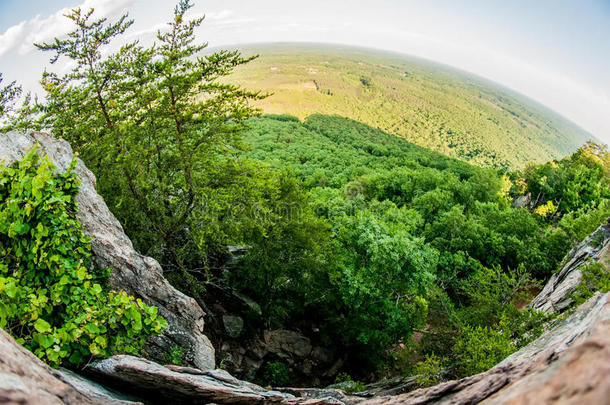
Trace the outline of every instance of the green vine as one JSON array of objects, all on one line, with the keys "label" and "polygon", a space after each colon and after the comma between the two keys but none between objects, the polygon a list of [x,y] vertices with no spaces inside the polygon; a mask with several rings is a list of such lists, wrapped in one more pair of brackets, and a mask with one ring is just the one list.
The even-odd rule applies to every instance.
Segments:
[{"label": "green vine", "polygon": [[124,292],[105,291],[102,286],[109,275],[109,270],[97,270],[90,266],[90,240],[84,233],[76,216],[77,208],[76,197],[79,185],[74,169],[75,159],[65,173],[58,173],[47,157],[40,157],[35,150],[30,152],[20,161],[9,167],[0,167],[0,326],[36,355],[54,367],[61,365],[80,365],[97,357],[106,357],[116,353],[138,354],[149,336],[160,333],[166,326],[165,320],[157,314],[157,308],[148,306],[139,299],[135,299]]}]

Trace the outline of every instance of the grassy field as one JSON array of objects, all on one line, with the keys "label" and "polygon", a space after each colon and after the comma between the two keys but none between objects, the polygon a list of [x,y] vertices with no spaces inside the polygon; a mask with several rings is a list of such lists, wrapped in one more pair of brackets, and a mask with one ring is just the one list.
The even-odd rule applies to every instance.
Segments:
[{"label": "grassy field", "polygon": [[260,89],[274,94],[257,104],[267,113],[290,114],[302,119],[316,113],[334,114],[353,119],[404,138],[416,144],[478,165],[511,168],[519,168],[529,161],[542,162],[569,154],[592,136],[587,132],[538,103],[487,80],[435,63],[394,53],[336,45],[304,44],[267,44],[262,45],[239,47],[245,55],[261,54],[258,59],[238,69],[229,80],[252,89]]}]

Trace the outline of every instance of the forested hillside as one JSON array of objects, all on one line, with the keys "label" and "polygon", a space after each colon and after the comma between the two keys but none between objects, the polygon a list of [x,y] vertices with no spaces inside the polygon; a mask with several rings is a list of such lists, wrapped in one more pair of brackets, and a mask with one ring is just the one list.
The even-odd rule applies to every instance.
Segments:
[{"label": "forested hillside", "polygon": [[271,93],[270,97],[255,103],[267,113],[290,114],[302,119],[314,113],[336,114],[359,121],[406,139],[418,145],[483,166],[520,168],[529,162],[541,162],[565,156],[573,152],[592,136],[579,127],[539,104],[494,83],[452,68],[412,57],[388,52],[343,46],[292,44],[269,44],[242,48],[247,55],[261,54],[258,59],[247,65],[239,67],[230,78],[232,82]]}]

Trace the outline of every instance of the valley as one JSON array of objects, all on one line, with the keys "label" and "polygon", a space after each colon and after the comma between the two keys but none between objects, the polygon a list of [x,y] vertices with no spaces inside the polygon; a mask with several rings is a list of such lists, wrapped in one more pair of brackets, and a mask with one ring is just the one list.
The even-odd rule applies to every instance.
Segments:
[{"label": "valley", "polygon": [[593,136],[574,124],[545,107],[519,94],[492,82],[456,69],[417,58],[385,51],[334,45],[277,43],[239,46],[246,56],[260,54],[258,59],[238,68],[227,80],[244,86],[272,94],[268,98],[255,102],[265,113],[293,115],[302,120],[312,114],[319,113],[347,117],[403,138],[413,143],[478,165],[512,169],[521,168],[528,162],[538,163],[568,155]]}]

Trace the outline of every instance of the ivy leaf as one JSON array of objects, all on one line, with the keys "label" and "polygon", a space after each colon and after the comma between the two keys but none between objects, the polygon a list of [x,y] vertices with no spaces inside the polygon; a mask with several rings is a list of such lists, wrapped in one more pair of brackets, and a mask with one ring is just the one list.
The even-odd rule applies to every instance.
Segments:
[{"label": "ivy leaf", "polygon": [[41,347],[45,349],[51,347],[49,346],[53,345],[54,339],[52,335],[40,333],[35,333],[33,336],[33,340],[38,343]]},{"label": "ivy leaf", "polygon": [[97,295],[101,293],[102,291],[102,289],[100,285],[98,284],[94,284],[92,288],[92,291],[94,295]]},{"label": "ivy leaf", "polygon": [[77,271],[77,276],[79,280],[84,280],[86,277],[87,269],[83,267],[79,267]]},{"label": "ivy leaf", "polygon": [[51,325],[43,319],[42,318],[38,318],[34,323],[33,325],[36,330],[41,333],[43,333],[47,332],[51,330]]}]

